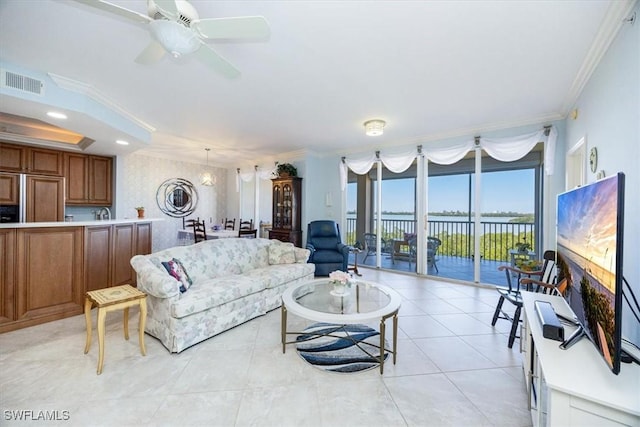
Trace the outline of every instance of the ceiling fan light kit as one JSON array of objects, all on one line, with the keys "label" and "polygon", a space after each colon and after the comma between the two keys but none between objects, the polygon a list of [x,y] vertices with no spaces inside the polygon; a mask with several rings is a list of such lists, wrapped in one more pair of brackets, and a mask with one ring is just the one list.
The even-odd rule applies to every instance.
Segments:
[{"label": "ceiling fan light kit", "polygon": [[386,123],[385,121],[378,119],[375,119],[364,122],[365,132],[367,136],[379,136],[383,134]]},{"label": "ceiling fan light kit", "polygon": [[179,58],[180,56],[195,52],[201,45],[200,40],[191,29],[173,21],[163,20],[157,20],[149,23],[152,35],[174,58]]},{"label": "ceiling fan light kit", "polygon": [[197,11],[187,0],[148,0],[148,16],[104,0],[74,0],[80,3],[103,10],[129,19],[137,24],[149,25],[149,30],[154,40],[138,56],[135,61],[143,65],[149,65],[158,61],[168,52],[175,58],[192,53],[204,64],[227,78],[234,78],[240,75],[239,71],[205,42],[212,40],[255,41],[268,39],[270,32],[269,23],[261,16],[248,16],[200,19]]}]

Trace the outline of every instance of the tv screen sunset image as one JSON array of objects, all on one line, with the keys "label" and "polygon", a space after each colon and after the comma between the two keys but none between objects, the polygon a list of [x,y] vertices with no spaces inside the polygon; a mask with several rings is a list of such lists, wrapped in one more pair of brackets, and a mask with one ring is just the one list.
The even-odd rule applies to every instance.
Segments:
[{"label": "tv screen sunset image", "polygon": [[618,224],[618,176],[613,176],[590,185],[562,194],[558,198],[557,248],[558,264],[562,275],[568,279],[569,286],[566,297],[572,309],[582,324],[591,340],[595,343],[611,368],[615,347],[614,339],[615,329],[615,309]]}]

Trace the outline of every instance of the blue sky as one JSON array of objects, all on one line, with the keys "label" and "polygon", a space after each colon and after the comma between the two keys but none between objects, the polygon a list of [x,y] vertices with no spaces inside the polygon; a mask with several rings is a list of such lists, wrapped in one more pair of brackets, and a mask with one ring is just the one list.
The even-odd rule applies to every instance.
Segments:
[{"label": "blue sky", "polygon": [[[534,213],[534,169],[493,172],[482,174],[482,212],[511,211],[525,213]],[[454,175],[450,176],[433,177],[429,179],[429,211],[434,212],[455,210],[466,211],[468,203],[468,175]],[[383,193],[382,210],[387,211],[405,211],[412,212],[414,208],[414,181],[411,179],[383,180]],[[348,210],[355,210],[356,185],[349,184],[347,192],[347,204]]]}]

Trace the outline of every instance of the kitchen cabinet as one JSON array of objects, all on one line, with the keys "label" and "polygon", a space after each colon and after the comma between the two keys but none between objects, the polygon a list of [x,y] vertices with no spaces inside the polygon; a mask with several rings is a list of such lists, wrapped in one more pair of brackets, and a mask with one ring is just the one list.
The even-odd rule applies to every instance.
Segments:
[{"label": "kitchen cabinet", "polygon": [[86,227],[85,234],[85,256],[84,258],[86,291],[127,284],[135,286],[136,280],[135,272],[130,264],[130,260],[134,255],[151,253],[151,222],[146,223],[131,223],[111,225],[103,225]]},{"label": "kitchen cabinet", "polygon": [[0,324],[13,321],[15,320],[14,302],[15,280],[15,269],[16,229],[0,229]]},{"label": "kitchen cabinet", "polygon": [[88,167],[89,163],[87,155],[74,153],[64,153],[64,159],[66,183],[66,204],[83,204],[87,203],[89,198],[88,193]]},{"label": "kitchen cabinet", "polygon": [[51,227],[49,228],[29,228],[17,229],[15,264],[17,281],[14,298],[16,310],[15,320],[20,328],[83,313],[83,251],[83,227]]},{"label": "kitchen cabinet", "polygon": [[91,204],[112,205],[112,159],[107,157],[90,156],[89,161],[89,200]]},{"label": "kitchen cabinet", "polygon": [[296,246],[301,247],[302,243],[301,218],[301,186],[302,178],[298,177],[288,177],[286,178],[276,178],[272,180],[272,223],[273,227],[269,232],[269,238],[292,243]]},{"label": "kitchen cabinet", "polygon": [[57,226],[31,226],[25,223],[11,227],[0,227],[0,333],[6,332],[83,313],[83,296],[86,291],[126,284],[135,285],[136,277],[129,260],[135,255],[151,253],[152,221],[139,221],[111,223],[95,221],[96,225],[76,226],[72,223],[61,223]]},{"label": "kitchen cabinet", "polygon": [[66,205],[91,205],[110,206],[112,203],[112,172],[113,162],[112,158],[108,157],[86,155],[75,153],[65,153],[64,158],[64,169],[66,180]]},{"label": "kitchen cabinet", "polygon": [[60,177],[26,175],[26,222],[52,222],[64,220],[64,178]]},{"label": "kitchen cabinet", "polygon": [[0,173],[0,204],[13,205],[19,205],[19,175],[15,174]]},{"label": "kitchen cabinet", "polygon": [[149,223],[136,223],[136,248],[135,255],[146,255],[152,253],[152,223],[148,222]]},{"label": "kitchen cabinet", "polygon": [[136,245],[135,236],[135,224],[124,224],[114,225],[113,229],[112,276],[112,286],[117,286],[127,284],[135,285],[136,279],[135,272],[130,264],[130,260],[135,254]]},{"label": "kitchen cabinet", "polygon": [[0,142],[0,171],[7,172],[14,172],[56,176],[63,176],[64,171],[63,152],[59,151],[36,147],[11,144]]},{"label": "kitchen cabinet", "polygon": [[85,254],[84,258],[85,274],[85,283],[86,291],[91,291],[108,287],[112,285],[111,263],[113,250],[112,237],[112,225],[106,225],[102,226],[96,226],[86,227],[85,232]]}]

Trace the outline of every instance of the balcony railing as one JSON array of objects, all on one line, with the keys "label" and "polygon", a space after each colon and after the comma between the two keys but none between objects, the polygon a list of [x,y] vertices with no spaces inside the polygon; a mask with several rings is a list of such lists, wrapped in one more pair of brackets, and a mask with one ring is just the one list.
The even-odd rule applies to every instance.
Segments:
[{"label": "balcony railing", "polygon": [[[480,254],[483,259],[495,261],[510,261],[509,250],[515,248],[516,243],[525,241],[531,244],[534,251],[536,246],[535,237],[535,224],[529,222],[525,223],[505,222],[488,222],[482,221],[480,233]],[[435,220],[437,221],[428,221],[428,236],[438,237],[442,242],[438,250],[438,254],[458,257],[473,258],[474,251],[475,222],[453,220],[449,221]],[[385,240],[394,239],[403,240],[405,233],[415,233],[416,227],[416,221],[410,220],[382,219],[382,236]],[[356,238],[356,218],[347,218],[346,231],[346,243],[352,245],[358,240],[362,241],[362,236]]]}]

